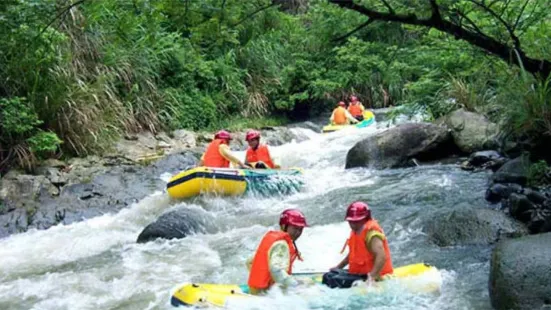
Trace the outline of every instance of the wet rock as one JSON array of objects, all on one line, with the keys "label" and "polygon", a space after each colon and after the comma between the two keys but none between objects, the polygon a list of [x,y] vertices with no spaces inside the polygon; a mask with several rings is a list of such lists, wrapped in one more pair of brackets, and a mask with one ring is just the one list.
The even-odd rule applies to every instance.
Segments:
[{"label": "wet rock", "polygon": [[151,156],[157,154],[157,147],[158,141],[152,133],[148,131],[146,131],[136,135],[138,139],[134,140],[130,140],[124,139],[118,141],[115,146],[116,154],[121,154],[135,162],[139,161],[142,158]]},{"label": "wet rock", "polygon": [[14,210],[11,212],[0,215],[0,221],[3,225],[0,231],[0,238],[4,238],[11,234],[23,232],[28,229],[28,222],[27,209],[22,207]]},{"label": "wet rock", "polygon": [[191,131],[185,130],[177,130],[172,133],[175,141],[180,144],[183,148],[192,148],[196,146],[197,145],[196,140],[195,133]]},{"label": "wet rock", "polygon": [[493,150],[488,150],[490,151],[479,151],[474,153],[470,155],[469,160],[470,163],[475,166],[479,166],[479,167],[486,163],[497,159],[502,158],[502,157],[498,152]]},{"label": "wet rock", "polygon": [[496,139],[498,132],[498,126],[490,121],[482,115],[475,113],[459,109],[446,116],[443,121],[452,131],[451,133],[456,144],[463,153],[470,153],[481,150],[494,148],[498,146]]},{"label": "wet rock", "polygon": [[547,233],[502,241],[493,249],[489,281],[489,291],[492,307],[497,310],[540,309],[547,309],[551,304],[551,233]]},{"label": "wet rock", "polygon": [[533,189],[527,188],[526,187],[523,192],[530,201],[536,204],[542,204],[549,198],[545,196],[545,194]]},{"label": "wet rock", "polygon": [[[58,198],[49,193],[50,188],[57,190],[44,176],[20,176],[12,173],[12,177],[2,178],[2,198],[6,207],[1,209],[7,214],[0,216],[0,236],[6,236],[13,233],[25,231],[30,228],[46,229],[59,223],[68,224],[110,212],[116,212],[140,200],[158,190],[163,190],[167,183],[159,178],[161,174],[166,173],[174,174],[195,165],[198,159],[190,152],[182,154],[168,155],[152,164],[144,167],[139,165],[130,166],[126,165],[110,167],[108,171],[96,170],[92,167],[87,169],[88,161],[83,161],[75,168],[79,173],[94,172],[94,176],[90,174],[86,180],[81,176],[82,182],[74,183],[62,187]],[[24,181],[19,183],[18,178]]]},{"label": "wet rock", "polygon": [[433,160],[446,157],[454,150],[451,144],[451,137],[448,130],[444,127],[428,123],[406,123],[371,136],[357,143],[353,148],[348,151],[346,159],[346,168],[362,167],[385,168],[393,168],[407,166],[411,159],[415,158],[421,160]]},{"label": "wet rock", "polygon": [[464,207],[459,206],[452,210],[442,210],[432,214],[424,226],[424,230],[432,241],[441,246],[472,245],[481,245],[492,244],[504,238],[518,237],[527,234],[528,232],[525,226],[499,211],[484,208]]},{"label": "wet rock", "polygon": [[6,202],[6,204],[18,207],[23,203],[30,201],[37,201],[38,197],[43,194],[50,195],[58,195],[59,191],[44,175],[31,175],[21,174],[17,170],[12,170],[1,179],[0,180],[0,199]]},{"label": "wet rock", "polygon": [[516,183],[524,186],[527,182],[528,176],[528,172],[531,164],[528,156],[521,156],[507,162],[499,169],[495,172],[492,178],[494,182],[499,183]]},{"label": "wet rock", "polygon": [[492,171],[496,171],[508,161],[508,159],[502,156],[496,151],[491,150],[489,151],[482,151],[476,152],[470,155],[469,159],[462,164],[462,169],[467,170],[476,170],[477,168],[482,169],[491,169]]},{"label": "wet rock", "polygon": [[523,190],[522,186],[514,183],[503,184],[499,183],[495,183],[488,188],[486,192],[486,198],[489,202],[496,203],[502,201],[500,200],[507,199],[513,193],[521,193]]},{"label": "wet rock", "polygon": [[208,226],[215,226],[209,222],[213,219],[208,218],[205,212],[200,212],[190,209],[181,208],[167,212],[162,215],[154,222],[146,226],[137,239],[137,243],[144,243],[155,240],[159,238],[166,239],[180,239],[194,233],[201,233],[206,232]]},{"label": "wet rock", "polygon": [[513,193],[504,203],[504,207],[508,208],[510,215],[515,218],[525,223],[529,222],[531,218],[530,213],[532,210],[536,209],[536,205],[531,202],[525,195]]},{"label": "wet rock", "polygon": [[68,165],[66,162],[56,159],[46,159],[42,164],[42,166],[47,167],[56,168],[60,169],[64,168]]}]

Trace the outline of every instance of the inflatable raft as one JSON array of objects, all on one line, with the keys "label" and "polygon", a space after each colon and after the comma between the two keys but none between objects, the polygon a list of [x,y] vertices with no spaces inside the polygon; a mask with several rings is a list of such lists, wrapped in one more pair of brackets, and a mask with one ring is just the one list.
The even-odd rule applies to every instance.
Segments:
[{"label": "inflatable raft", "polygon": [[323,127],[322,131],[323,133],[327,133],[337,131],[342,129],[351,127],[353,126],[357,128],[363,128],[367,127],[373,123],[374,123],[375,119],[375,118],[374,114],[370,111],[367,110],[363,112],[364,120],[356,124],[344,125],[332,125],[330,124]]},{"label": "inflatable raft", "polygon": [[[392,287],[397,285],[412,292],[421,293],[428,293],[439,292],[442,281],[438,269],[430,265],[422,263],[418,263],[395,268],[393,275],[385,277],[383,281],[377,282],[371,287],[356,287],[350,288],[352,294],[373,294],[382,293]],[[229,302],[234,299],[251,298],[262,298],[262,297],[249,294],[249,287],[245,284],[241,285],[223,284],[201,284],[189,283],[183,285],[176,290],[171,298],[171,304],[176,307],[181,306],[192,306],[196,307],[209,306],[224,307]],[[304,274],[295,274],[294,276],[310,278],[316,284],[321,285],[323,273],[306,273]]]},{"label": "inflatable raft", "polygon": [[167,191],[170,197],[180,199],[193,197],[202,194],[211,194],[231,196],[241,195],[247,192],[251,191],[263,194],[270,194],[274,192],[285,194],[291,191],[296,190],[302,185],[301,180],[295,177],[302,174],[301,168],[279,169],[243,169],[221,168],[197,167],[179,173],[171,178],[167,185]]}]

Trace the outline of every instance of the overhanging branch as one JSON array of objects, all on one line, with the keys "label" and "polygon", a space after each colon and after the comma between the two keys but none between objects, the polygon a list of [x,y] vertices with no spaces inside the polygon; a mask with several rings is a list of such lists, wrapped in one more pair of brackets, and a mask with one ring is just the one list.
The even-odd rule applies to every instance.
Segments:
[{"label": "overhanging branch", "polygon": [[252,12],[243,18],[243,19],[232,25],[230,26],[233,27],[237,26],[239,25],[255,15],[263,11],[275,6],[280,5],[276,3],[272,3],[272,4],[260,8]]},{"label": "overhanging branch", "polygon": [[502,59],[507,62],[523,67],[526,71],[545,79],[551,74],[551,61],[544,59],[536,59],[528,57],[522,49],[517,48],[515,53],[511,47],[493,38],[471,31],[442,18],[443,17],[436,18],[433,16],[427,19],[418,18],[415,14],[397,14],[381,12],[373,10],[358,4],[351,0],[328,0],[329,2],[337,5],[343,8],[355,11],[374,20],[388,21],[433,28],[453,36],[457,39],[461,39],[490,53]]},{"label": "overhanging branch", "polygon": [[332,41],[336,42],[341,41],[347,38],[358,31],[366,27],[374,21],[373,19],[368,19],[367,21],[361,24],[349,32],[334,39]]}]

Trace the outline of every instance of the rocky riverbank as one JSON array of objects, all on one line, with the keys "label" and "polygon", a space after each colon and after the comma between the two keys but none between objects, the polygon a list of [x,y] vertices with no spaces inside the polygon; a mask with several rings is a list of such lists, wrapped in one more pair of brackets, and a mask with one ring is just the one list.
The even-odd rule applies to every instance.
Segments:
[{"label": "rocky riverbank", "polygon": [[[423,229],[434,243],[442,247],[487,244],[496,244],[492,255],[489,279],[489,290],[492,306],[496,309],[538,309],[551,306],[551,275],[549,255],[551,230],[551,188],[530,186],[531,181],[534,177],[534,166],[529,152],[521,153],[511,148],[511,141],[498,143],[498,126],[480,115],[462,110],[458,110],[432,123],[412,123],[400,125],[369,137],[357,143],[348,153],[346,159],[346,168],[367,167],[378,169],[404,167],[445,159],[451,156],[468,157],[465,161],[458,160],[457,165],[475,174],[489,169],[493,172],[488,181],[488,187],[485,199],[494,207],[461,205],[432,214],[424,222]],[[539,179],[551,180],[551,171],[546,164],[541,164],[538,168]]]},{"label": "rocky riverbank", "polygon": [[[113,152],[102,157],[90,156],[83,158],[73,158],[67,161],[55,160],[48,160],[36,169],[36,173],[32,175],[16,170],[9,171],[0,181],[0,238],[16,233],[23,232],[31,228],[45,229],[58,224],[68,224],[110,212],[114,213],[154,192],[165,188],[166,182],[159,178],[162,173],[173,174],[195,165],[207,145],[212,139],[213,134],[205,132],[198,133],[182,130],[178,130],[171,133],[160,133],[156,135],[146,132],[124,138],[116,144]],[[264,142],[276,146],[295,140],[302,141],[309,138],[298,131],[285,127],[270,127],[261,129]],[[230,148],[243,151],[246,147],[244,132],[236,132]],[[309,127],[315,130],[316,124],[296,124],[299,127]]]}]

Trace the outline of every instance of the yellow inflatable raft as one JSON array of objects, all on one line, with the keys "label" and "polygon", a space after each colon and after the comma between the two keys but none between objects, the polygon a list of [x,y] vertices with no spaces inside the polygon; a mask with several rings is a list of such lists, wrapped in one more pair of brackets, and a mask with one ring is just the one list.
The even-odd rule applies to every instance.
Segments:
[{"label": "yellow inflatable raft", "polygon": [[370,111],[367,110],[363,112],[364,120],[356,124],[342,125],[334,125],[330,124],[323,127],[322,131],[323,133],[327,133],[336,131],[353,126],[357,128],[363,128],[367,127],[373,123],[374,123],[375,119],[374,114]]},{"label": "yellow inflatable raft", "polygon": [[299,189],[297,188],[303,184],[300,181],[292,177],[302,174],[302,169],[298,168],[282,169],[243,169],[221,168],[197,167],[179,173],[171,178],[167,185],[167,191],[170,197],[179,199],[192,197],[202,194],[212,194],[232,196],[241,195],[249,191],[254,191],[266,194],[276,191],[285,193],[286,191]]},{"label": "yellow inflatable raft", "polygon": [[[377,282],[371,287],[355,287],[351,288],[354,294],[364,294],[381,293],[393,286],[397,285],[412,292],[421,293],[431,293],[440,291],[441,281],[440,273],[436,267],[423,263],[418,263],[395,268],[393,275],[385,277],[383,281]],[[224,307],[227,303],[233,299],[250,298],[263,298],[258,296],[250,295],[248,286],[246,284],[242,285],[222,284],[200,284],[190,283],[182,286],[175,291],[171,298],[171,304],[176,307],[181,306],[196,306],[194,307],[209,306]],[[321,284],[323,274],[319,273],[314,273],[310,274],[297,274],[294,276],[303,277],[307,277],[313,280],[313,282]]]}]

